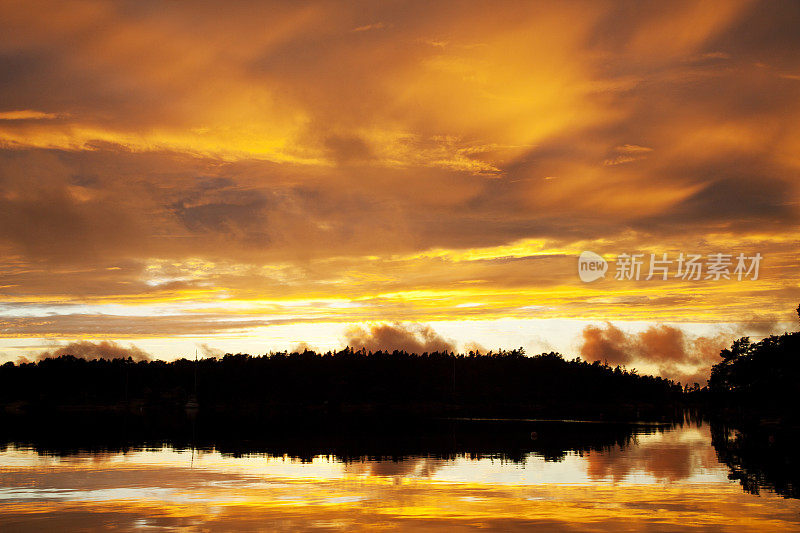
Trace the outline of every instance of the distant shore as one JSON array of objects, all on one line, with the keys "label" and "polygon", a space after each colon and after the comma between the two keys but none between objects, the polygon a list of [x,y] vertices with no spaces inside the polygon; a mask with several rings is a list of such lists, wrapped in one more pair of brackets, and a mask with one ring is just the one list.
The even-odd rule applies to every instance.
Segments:
[{"label": "distant shore", "polygon": [[672,381],[606,365],[566,359],[555,353],[527,356],[520,350],[483,355],[462,355],[443,353],[368,352],[348,350],[334,353],[282,353],[258,357],[243,354],[193,361],[183,359],[175,361],[87,360],[66,356],[20,365],[7,364],[0,367],[0,406],[6,414],[67,413],[121,413],[180,412],[187,409],[207,413],[280,419],[307,416],[376,416],[432,418],[461,417],[484,418],[569,418],[587,420],[674,420],[679,416],[685,400],[683,387]]}]

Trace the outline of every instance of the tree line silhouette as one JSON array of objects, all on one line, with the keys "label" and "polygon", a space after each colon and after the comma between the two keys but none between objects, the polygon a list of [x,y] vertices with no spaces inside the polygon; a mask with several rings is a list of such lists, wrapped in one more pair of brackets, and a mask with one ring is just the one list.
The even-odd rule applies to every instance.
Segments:
[{"label": "tree line silhouette", "polygon": [[785,421],[799,421],[797,409],[800,405],[798,386],[800,382],[800,332],[768,336],[757,342],[751,342],[747,336],[734,341],[731,347],[720,352],[721,361],[713,366],[707,389],[700,392],[706,402],[722,412],[742,418],[762,419],[772,417],[779,417]]},{"label": "tree line silhouette", "polygon": [[522,349],[484,354],[377,352],[347,348],[338,352],[317,353],[307,350],[302,353],[279,352],[261,356],[228,354],[221,358],[181,359],[172,362],[123,359],[86,360],[67,355],[36,362],[0,365],[0,400],[9,410],[26,411],[62,409],[115,409],[141,411],[152,409],[182,409],[188,404],[197,405],[200,410],[276,417],[391,414],[417,416],[513,417],[548,416],[582,416],[592,418],[613,418],[672,417],[680,407],[682,387],[673,381],[578,359],[567,360],[555,352],[527,357]]}]

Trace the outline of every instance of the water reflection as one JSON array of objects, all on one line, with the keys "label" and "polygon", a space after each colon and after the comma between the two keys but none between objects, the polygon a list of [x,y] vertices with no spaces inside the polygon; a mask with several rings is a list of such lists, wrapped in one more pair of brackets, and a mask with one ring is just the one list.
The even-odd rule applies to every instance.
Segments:
[{"label": "water reflection", "polygon": [[161,448],[211,450],[236,457],[247,455],[289,456],[306,462],[320,456],[332,456],[345,463],[366,458],[398,461],[408,457],[422,456],[449,459],[464,455],[473,459],[488,457],[514,462],[524,462],[531,453],[550,461],[559,461],[570,453],[600,452],[614,447],[625,448],[639,437],[668,429],[666,424],[591,423],[575,421],[441,420],[417,421],[358,418],[354,419],[314,419],[295,421],[265,421],[200,418],[196,420],[167,417],[163,419],[106,417],[100,418],[73,417],[68,419],[18,420],[0,429],[0,443],[12,443],[32,448],[42,454],[63,456],[88,452],[120,452]]},{"label": "water reflection", "polygon": [[730,478],[739,481],[743,489],[752,494],[759,494],[764,490],[774,491],[786,497],[800,498],[800,463],[797,452],[800,446],[800,430],[795,427],[784,427],[776,422],[736,428],[722,423],[713,425],[711,433],[712,443],[720,460],[730,468]]},{"label": "water reflection", "polygon": [[[372,530],[380,528],[465,530],[479,527],[506,531],[534,527],[558,531],[581,531],[790,530],[800,529],[800,501],[787,499],[762,490],[760,497],[741,490],[725,462],[718,461],[711,437],[718,439],[718,428],[706,425],[646,426],[544,422],[436,422],[422,435],[417,428],[389,426],[389,434],[360,426],[334,424],[289,433],[274,427],[248,440],[220,435],[199,423],[194,428],[195,446],[163,442],[159,428],[128,428],[127,437],[109,427],[109,439],[90,451],[77,445],[80,434],[42,442],[32,438],[42,431],[29,429],[26,438],[8,439],[0,456],[0,529],[17,531],[117,529],[210,530]],[[130,435],[145,439],[136,444]]]},{"label": "water reflection", "polygon": [[669,431],[654,438],[643,436],[639,438],[638,445],[627,448],[611,448],[601,453],[593,453],[588,456],[587,469],[588,474],[593,480],[608,479],[617,482],[628,480],[633,476],[648,475],[660,481],[674,482],[725,470],[718,462],[714,450],[709,444],[709,432],[707,427],[690,427]]}]

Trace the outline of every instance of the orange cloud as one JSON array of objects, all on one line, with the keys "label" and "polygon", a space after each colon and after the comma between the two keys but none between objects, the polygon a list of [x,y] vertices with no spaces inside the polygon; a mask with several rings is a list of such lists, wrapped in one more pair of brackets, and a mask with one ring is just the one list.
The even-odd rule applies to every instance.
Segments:
[{"label": "orange cloud", "polygon": [[724,331],[713,337],[703,336],[690,337],[680,328],[659,323],[639,333],[627,333],[608,321],[604,327],[586,326],[582,332],[583,341],[580,350],[582,357],[589,361],[601,361],[613,365],[621,365],[630,367],[643,366],[655,369],[661,376],[689,384],[696,382],[703,384],[708,377],[711,365],[719,361],[719,352],[728,346],[736,336],[736,332]]},{"label": "orange cloud", "polygon": [[455,343],[451,340],[445,339],[429,326],[418,324],[378,324],[369,326],[368,328],[354,327],[346,332],[346,341],[348,346],[357,349],[364,348],[368,351],[392,351],[397,350],[420,354],[427,352],[455,352]]},{"label": "orange cloud", "polygon": [[98,342],[86,341],[80,341],[67,344],[67,345],[40,352],[35,359],[55,358],[68,355],[84,359],[123,359],[132,358],[135,360],[150,360],[150,355],[133,345],[126,348],[112,341],[102,341]]}]

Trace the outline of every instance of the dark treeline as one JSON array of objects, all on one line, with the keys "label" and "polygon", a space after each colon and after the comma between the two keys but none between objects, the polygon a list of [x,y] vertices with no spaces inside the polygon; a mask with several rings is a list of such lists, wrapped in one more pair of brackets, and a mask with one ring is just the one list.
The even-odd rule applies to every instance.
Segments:
[{"label": "dark treeline", "polygon": [[772,490],[786,497],[800,498],[800,461],[797,454],[800,438],[800,333],[795,332],[767,337],[755,343],[746,337],[736,340],[729,349],[722,350],[719,362],[713,366],[708,386],[689,395],[699,404],[712,419],[712,442],[720,460],[727,464],[731,471],[730,477],[740,482],[744,490],[757,494],[762,489]]},{"label": "dark treeline", "polygon": [[672,381],[576,359],[566,360],[556,352],[529,357],[520,349],[484,355],[475,354],[459,355],[444,353],[369,352],[349,349],[330,353],[278,353],[262,356],[239,354],[196,361],[181,359],[176,361],[88,360],[67,356],[20,364],[7,363],[0,368],[0,400],[7,411],[34,412],[38,410],[121,409],[125,410],[180,409],[196,403],[201,411],[273,416],[381,414],[421,416],[515,417],[560,416],[613,419],[634,418],[675,418],[682,399],[682,388]]},{"label": "dark treeline", "polygon": [[800,332],[769,336],[754,344],[746,336],[734,342],[730,349],[722,350],[720,362],[713,366],[707,389],[698,392],[705,401],[721,412],[742,419],[752,418],[761,420],[771,417],[778,417],[786,421],[791,420],[797,423],[800,404]]}]

